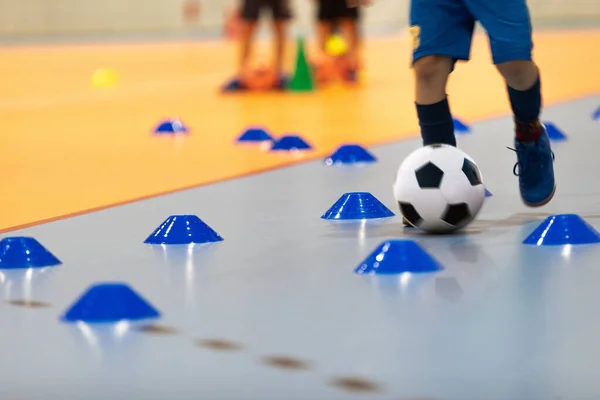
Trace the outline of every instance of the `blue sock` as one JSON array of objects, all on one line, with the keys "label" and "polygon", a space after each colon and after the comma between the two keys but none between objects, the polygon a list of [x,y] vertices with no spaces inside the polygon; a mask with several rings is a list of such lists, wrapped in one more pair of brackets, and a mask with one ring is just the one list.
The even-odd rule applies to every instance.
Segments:
[{"label": "blue sock", "polygon": [[541,108],[541,81],[539,75],[536,81],[531,88],[523,91],[517,90],[507,86],[511,107],[517,121],[527,124],[536,122],[538,120]]},{"label": "blue sock", "polygon": [[416,104],[417,113],[421,130],[421,134],[423,141],[423,145],[440,144],[447,144],[452,146],[456,146],[456,140],[454,134],[454,125],[447,98],[437,103],[429,105],[424,105]]}]

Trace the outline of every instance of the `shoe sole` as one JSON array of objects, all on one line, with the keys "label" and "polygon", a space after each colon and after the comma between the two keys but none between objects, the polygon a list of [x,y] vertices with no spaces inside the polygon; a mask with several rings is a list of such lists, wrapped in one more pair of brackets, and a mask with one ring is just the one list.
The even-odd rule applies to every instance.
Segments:
[{"label": "shoe sole", "polygon": [[544,206],[552,200],[555,194],[556,189],[556,185],[555,185],[552,192],[547,198],[540,202],[534,203],[530,203],[526,201],[526,200],[522,198],[523,203],[527,206],[532,208]]}]

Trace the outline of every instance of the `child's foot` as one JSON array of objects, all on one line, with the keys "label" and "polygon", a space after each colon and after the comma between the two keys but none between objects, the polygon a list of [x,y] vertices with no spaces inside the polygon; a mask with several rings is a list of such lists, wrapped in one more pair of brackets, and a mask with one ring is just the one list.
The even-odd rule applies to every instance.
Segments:
[{"label": "child's foot", "polygon": [[279,90],[284,90],[287,88],[288,84],[288,77],[284,75],[279,75],[274,85],[274,89]]},{"label": "child's foot", "polygon": [[346,73],[346,81],[350,83],[356,83],[358,80],[358,71],[355,69],[349,69]]},{"label": "child's foot", "polygon": [[545,205],[553,198],[556,186],[553,167],[554,155],[550,146],[550,141],[545,126],[539,123],[525,128],[530,130],[542,128],[538,140],[525,141],[515,138],[515,149],[518,160],[514,167],[513,172],[519,179],[519,186],[522,199],[527,206],[533,207],[537,207]]},{"label": "child's foot", "polygon": [[237,78],[234,78],[223,87],[222,90],[224,92],[230,92],[245,91],[247,88],[241,80]]}]

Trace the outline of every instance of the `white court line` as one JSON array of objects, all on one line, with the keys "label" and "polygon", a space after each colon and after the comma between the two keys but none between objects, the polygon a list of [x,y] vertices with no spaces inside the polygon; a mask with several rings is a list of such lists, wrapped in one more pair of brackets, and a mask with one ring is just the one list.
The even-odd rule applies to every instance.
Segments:
[{"label": "white court line", "polygon": [[[204,74],[186,79],[172,80],[148,81],[116,86],[112,88],[100,89],[96,89],[83,92],[75,92],[19,99],[0,101],[0,111],[18,111],[32,109],[47,108],[84,103],[85,102],[109,101],[117,99],[125,99],[157,92],[158,91],[175,91],[183,89],[189,89],[194,86],[207,84],[214,85],[215,82],[219,82],[219,78],[223,78],[222,73],[213,73],[211,74]],[[220,89],[215,84],[215,92]]]}]

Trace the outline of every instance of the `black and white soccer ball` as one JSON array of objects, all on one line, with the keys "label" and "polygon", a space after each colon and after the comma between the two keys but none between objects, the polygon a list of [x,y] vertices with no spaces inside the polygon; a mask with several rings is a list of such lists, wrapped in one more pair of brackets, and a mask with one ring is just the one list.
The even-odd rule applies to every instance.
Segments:
[{"label": "black and white soccer ball", "polygon": [[485,197],[485,190],[480,171],[474,160],[458,148],[447,145],[436,144],[422,147],[409,155],[402,163],[399,168],[394,185],[394,193],[400,209],[401,213],[411,225],[428,233],[448,233],[465,227],[477,216],[483,204]]}]

